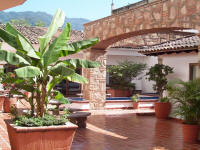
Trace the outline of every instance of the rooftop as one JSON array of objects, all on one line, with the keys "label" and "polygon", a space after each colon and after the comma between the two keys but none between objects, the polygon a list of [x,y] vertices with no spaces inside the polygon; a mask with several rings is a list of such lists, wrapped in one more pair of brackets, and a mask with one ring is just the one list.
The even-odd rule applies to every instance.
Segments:
[{"label": "rooftop", "polygon": [[167,42],[163,42],[163,43],[150,46],[146,46],[141,48],[140,53],[147,55],[154,56],[161,55],[167,53],[172,53],[186,52],[196,51],[198,50],[199,42],[199,37],[197,36],[189,36],[181,38],[174,40],[173,40]]},{"label": "rooftop", "polygon": [[[32,27],[24,26],[16,26],[16,29],[21,33],[33,44],[38,44],[38,37],[41,36],[42,36],[47,32],[48,28],[46,27],[34,27],[30,26]],[[71,34],[70,38],[69,43],[81,40],[83,40],[84,36],[84,33],[81,31],[75,30],[71,30]],[[59,29],[57,33],[54,36],[54,38],[58,37],[62,31],[62,29]],[[0,24],[0,28],[5,28],[5,25],[4,24]]]}]

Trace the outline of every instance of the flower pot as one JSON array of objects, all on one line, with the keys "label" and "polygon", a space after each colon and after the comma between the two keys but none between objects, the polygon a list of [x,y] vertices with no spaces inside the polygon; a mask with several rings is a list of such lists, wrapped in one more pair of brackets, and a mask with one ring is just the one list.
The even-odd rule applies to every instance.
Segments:
[{"label": "flower pot", "polygon": [[157,118],[160,119],[167,119],[170,113],[171,109],[171,103],[167,102],[168,103],[160,102],[156,102],[155,105],[155,113]]},{"label": "flower pot", "polygon": [[136,102],[133,102],[133,109],[138,109],[138,104],[140,103]]},{"label": "flower pot", "polygon": [[110,96],[112,97],[129,97],[131,95],[129,90],[113,89],[107,89],[107,93],[112,95]]},{"label": "flower pot", "polygon": [[77,128],[77,126],[69,122],[66,123],[66,125],[57,126],[33,127],[19,127],[13,124],[12,124],[10,120],[5,120],[7,127],[10,142],[11,146],[11,150],[70,150],[74,135]]},{"label": "flower pot", "polygon": [[4,95],[0,95],[0,111],[3,111],[3,105],[5,100],[5,96]]},{"label": "flower pot", "polygon": [[198,139],[199,129],[199,125],[192,125],[186,124],[182,124],[182,128],[183,140],[185,142],[192,143],[196,143]]},{"label": "flower pot", "polygon": [[6,97],[5,98],[3,106],[3,109],[4,113],[10,113],[10,108],[12,105],[16,105],[17,101],[18,100],[14,97],[10,98]]}]

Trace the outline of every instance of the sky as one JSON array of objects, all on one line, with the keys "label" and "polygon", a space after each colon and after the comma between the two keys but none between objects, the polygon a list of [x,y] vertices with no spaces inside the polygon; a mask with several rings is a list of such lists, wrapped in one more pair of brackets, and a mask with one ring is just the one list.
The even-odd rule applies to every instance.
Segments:
[{"label": "sky", "polygon": [[[68,18],[85,18],[91,20],[96,20],[110,15],[111,13],[111,6],[112,0],[27,0],[23,5],[12,8],[7,10],[8,11],[15,11],[19,12],[26,11],[36,11],[34,12],[41,11],[46,12],[53,15],[56,12],[57,8],[61,8],[65,13]],[[139,1],[141,0],[113,0],[114,2],[114,7],[117,8],[122,7]]]}]

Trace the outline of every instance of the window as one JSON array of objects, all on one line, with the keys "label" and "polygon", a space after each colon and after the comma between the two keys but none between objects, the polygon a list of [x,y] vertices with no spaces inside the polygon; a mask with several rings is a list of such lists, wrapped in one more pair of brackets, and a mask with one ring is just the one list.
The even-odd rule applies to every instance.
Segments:
[{"label": "window", "polygon": [[199,67],[198,69],[199,66],[198,63],[194,63],[190,64],[190,70],[189,68],[190,74],[190,80],[192,80],[197,79],[199,75],[197,74],[199,74],[198,71]]}]

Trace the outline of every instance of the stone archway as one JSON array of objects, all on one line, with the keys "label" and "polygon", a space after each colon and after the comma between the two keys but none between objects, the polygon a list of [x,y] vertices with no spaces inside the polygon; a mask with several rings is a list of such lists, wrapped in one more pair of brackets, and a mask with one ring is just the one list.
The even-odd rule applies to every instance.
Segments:
[{"label": "stone archway", "polygon": [[106,96],[106,59],[105,52],[107,47],[116,42],[127,38],[135,36],[149,33],[153,33],[161,31],[171,32],[175,30],[188,29],[195,29],[200,31],[200,0],[158,0],[139,6],[133,8],[125,11],[121,13],[112,15],[108,17],[104,18],[88,23],[84,25],[85,33],[86,38],[99,37],[100,42],[89,50],[84,58],[92,60],[99,61],[103,64],[100,68],[89,70],[84,70],[83,73],[89,80],[89,84],[84,86],[84,97],[90,101],[91,107],[93,109],[103,109]]}]

